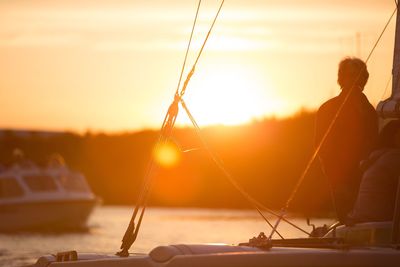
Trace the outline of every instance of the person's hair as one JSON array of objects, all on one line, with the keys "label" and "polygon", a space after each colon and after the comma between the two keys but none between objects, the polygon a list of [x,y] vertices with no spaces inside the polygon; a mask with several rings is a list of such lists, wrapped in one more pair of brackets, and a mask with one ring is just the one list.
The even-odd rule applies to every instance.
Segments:
[{"label": "person's hair", "polygon": [[382,129],[379,134],[379,146],[383,148],[394,147],[396,146],[396,135],[400,130],[400,121],[398,118],[397,120],[393,120],[387,123]]},{"label": "person's hair", "polygon": [[362,91],[368,80],[369,75],[366,64],[362,60],[358,58],[352,57],[346,57],[339,63],[338,74],[338,79],[337,81],[341,88],[347,90],[353,90],[352,87],[359,87]]}]

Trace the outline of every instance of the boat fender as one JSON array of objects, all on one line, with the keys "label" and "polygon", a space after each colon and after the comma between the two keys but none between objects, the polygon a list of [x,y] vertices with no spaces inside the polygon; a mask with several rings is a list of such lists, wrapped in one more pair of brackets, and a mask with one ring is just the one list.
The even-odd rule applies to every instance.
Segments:
[{"label": "boat fender", "polygon": [[34,265],[28,266],[31,267],[46,267],[50,265],[51,263],[55,261],[55,255],[53,254],[51,255],[49,255],[41,256]]},{"label": "boat fender", "polygon": [[155,248],[149,253],[150,258],[154,261],[159,262],[166,262],[173,258],[173,257],[177,255],[181,255],[182,253],[177,247],[173,246],[159,246]]},{"label": "boat fender", "polygon": [[180,255],[199,255],[228,253],[247,252],[259,252],[263,250],[257,248],[244,246],[238,246],[222,244],[175,244],[177,245],[164,246],[160,246],[153,249],[149,254],[150,258],[154,261],[159,263],[166,262],[170,260],[174,257]]}]

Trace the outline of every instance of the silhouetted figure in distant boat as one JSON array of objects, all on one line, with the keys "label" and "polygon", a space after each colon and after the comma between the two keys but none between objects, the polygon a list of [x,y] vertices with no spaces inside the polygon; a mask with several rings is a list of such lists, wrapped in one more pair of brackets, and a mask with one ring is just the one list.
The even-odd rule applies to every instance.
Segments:
[{"label": "silhouetted figure in distant boat", "polygon": [[[378,120],[376,111],[362,92],[367,82],[369,75],[366,65],[363,61],[357,58],[348,57],[342,60],[339,65],[338,76],[338,83],[341,88],[341,93],[337,96],[324,103],[319,109],[317,115],[315,144],[318,146],[333,120],[338,116],[321,147],[319,155],[323,170],[329,181],[337,215],[339,221],[344,222],[348,213],[352,210],[358,191],[361,178],[361,172],[359,168],[360,161],[366,158],[375,146],[378,138]],[[342,105],[342,109],[338,112]]]},{"label": "silhouetted figure in distant boat", "polygon": [[379,147],[371,153],[368,159],[362,162],[361,168],[364,172],[360,186],[359,193],[352,213],[348,221],[350,222],[389,221],[393,219],[393,215],[397,190],[397,186],[400,175],[400,120],[394,120],[385,125],[381,131],[379,137]]}]

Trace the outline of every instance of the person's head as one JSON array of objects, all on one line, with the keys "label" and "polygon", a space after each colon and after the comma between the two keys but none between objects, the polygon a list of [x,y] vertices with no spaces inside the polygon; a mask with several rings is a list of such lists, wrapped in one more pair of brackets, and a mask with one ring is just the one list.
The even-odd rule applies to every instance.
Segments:
[{"label": "person's head", "polygon": [[352,57],[346,57],[339,63],[338,74],[338,79],[337,81],[343,91],[350,90],[357,90],[362,91],[368,81],[369,75],[366,64],[362,60],[358,58]]},{"label": "person's head", "polygon": [[395,147],[400,148],[400,120],[392,120],[385,125],[380,132],[379,137],[379,139],[380,147],[395,148]]}]

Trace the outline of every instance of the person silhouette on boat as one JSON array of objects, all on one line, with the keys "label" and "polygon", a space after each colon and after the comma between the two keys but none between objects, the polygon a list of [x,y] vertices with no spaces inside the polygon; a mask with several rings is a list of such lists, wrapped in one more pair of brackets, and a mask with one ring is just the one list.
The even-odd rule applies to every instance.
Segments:
[{"label": "person silhouette on boat", "polygon": [[345,222],[348,213],[352,210],[358,191],[362,173],[359,168],[360,161],[366,158],[376,145],[378,137],[378,119],[377,114],[374,108],[363,93],[363,90],[369,78],[369,74],[365,63],[360,59],[353,57],[346,57],[339,64],[337,81],[341,89],[340,94],[321,105],[317,113],[316,125],[315,142],[316,147],[320,146],[319,157],[323,171],[328,180],[332,195],[337,215],[340,222]]},{"label": "person silhouette on boat", "polygon": [[382,129],[379,136],[379,147],[371,153],[368,159],[362,162],[360,167],[364,171],[357,199],[353,210],[349,218],[349,222],[355,223],[377,221],[391,221],[393,217],[398,182],[400,175],[400,120],[393,120],[386,124]]}]

